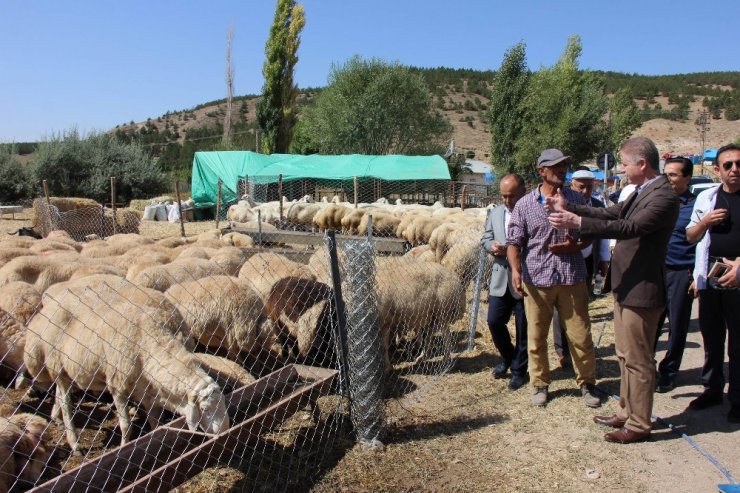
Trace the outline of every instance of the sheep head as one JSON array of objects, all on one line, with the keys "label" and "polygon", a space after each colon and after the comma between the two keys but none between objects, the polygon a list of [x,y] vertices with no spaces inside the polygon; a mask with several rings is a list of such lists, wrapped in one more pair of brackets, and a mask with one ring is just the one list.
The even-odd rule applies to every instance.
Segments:
[{"label": "sheep head", "polygon": [[225,399],[218,385],[209,377],[205,376],[209,383],[204,388],[191,391],[188,396],[188,401],[184,408],[177,410],[185,416],[188,427],[192,432],[199,428],[207,433],[218,434],[223,432],[230,427],[230,422],[226,408]]}]

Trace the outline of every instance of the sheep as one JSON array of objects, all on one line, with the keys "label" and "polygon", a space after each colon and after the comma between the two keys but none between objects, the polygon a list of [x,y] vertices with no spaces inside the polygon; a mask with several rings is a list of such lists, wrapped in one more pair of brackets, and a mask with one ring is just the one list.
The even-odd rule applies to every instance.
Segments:
[{"label": "sheep", "polygon": [[430,217],[419,216],[414,219],[403,232],[403,238],[408,242],[412,244],[428,243],[430,237],[435,228],[439,226],[443,223],[442,219]]},{"label": "sheep", "polygon": [[117,285],[106,281],[86,285],[78,281],[60,284],[44,294],[43,307],[28,325],[24,363],[31,376],[42,384],[56,384],[55,409],[61,411],[68,444],[76,455],[80,454],[78,436],[72,422],[72,405],[70,394],[73,385],[84,390],[110,392],[118,415],[123,444],[129,440],[130,422],[127,404],[130,399],[140,403],[149,411],[150,426],[154,426],[162,408],[184,415],[189,429],[193,432],[198,428],[208,433],[220,433],[230,427],[224,397],[219,387],[199,366],[198,361],[167,327],[183,325],[176,311],[130,301],[126,296],[138,288],[127,286],[126,281],[120,279]]},{"label": "sheep", "polygon": [[8,248],[19,248],[26,249],[35,244],[38,240],[33,238],[27,237],[15,237],[11,238],[5,237],[0,237],[0,245],[3,249]]},{"label": "sheep", "polygon": [[121,243],[129,244],[142,245],[150,245],[154,243],[153,239],[134,233],[119,233],[114,235],[108,236],[105,241],[110,245]]},{"label": "sheep", "polygon": [[439,262],[450,247],[455,244],[464,239],[468,240],[471,239],[474,241],[480,239],[481,232],[471,228],[467,225],[454,223],[446,223],[435,228],[431,235],[428,242],[435,255],[435,259]]},{"label": "sheep", "polygon": [[33,286],[20,280],[4,285],[0,291],[0,366],[5,372],[10,371],[14,377],[23,371],[23,355],[25,344],[25,326],[40,306],[41,300],[41,293]]},{"label": "sheep", "polygon": [[281,338],[288,355],[301,363],[313,366],[331,367],[335,366],[335,353],[331,330],[334,313],[333,309],[334,293],[328,285],[317,281],[295,277],[286,277],[276,282],[269,293],[266,305],[269,315],[281,329]]},{"label": "sheep", "polygon": [[287,221],[299,225],[309,227],[313,224],[313,218],[322,208],[321,204],[318,204],[310,202],[296,202],[289,207],[286,216]]},{"label": "sheep", "polygon": [[[241,233],[235,232],[230,232],[225,234],[221,237],[221,241],[226,245],[233,246],[241,248],[250,248],[254,247],[255,243],[253,239],[249,236]],[[268,225],[266,224],[262,226],[268,226],[275,230],[274,226]],[[256,224],[254,227],[256,228]]]},{"label": "sheep", "polygon": [[404,238],[403,234],[406,229],[416,218],[422,216],[428,217],[431,215],[428,211],[421,209],[412,210],[403,215],[399,224],[396,229],[395,236],[399,238]]},{"label": "sheep", "polygon": [[363,209],[354,209],[344,215],[341,220],[342,231],[347,234],[356,234],[363,216],[369,212],[373,211],[374,209],[365,208]]},{"label": "sheep", "polygon": [[193,353],[198,360],[199,366],[226,392],[249,384],[255,381],[255,377],[238,364],[228,359],[214,355],[205,353]]},{"label": "sheep", "polygon": [[0,268],[4,265],[9,261],[17,257],[28,256],[31,252],[26,248],[14,248],[4,248],[0,249]]},{"label": "sheep", "polygon": [[238,274],[238,278],[248,281],[251,285],[259,294],[263,300],[266,300],[270,291],[275,283],[282,278],[292,276],[306,279],[315,280],[316,276],[311,268],[305,265],[288,259],[278,254],[270,252],[265,252],[261,253],[257,253],[244,263]]},{"label": "sheep", "polygon": [[[451,272],[439,264],[421,261],[410,257],[377,258],[376,269],[379,319],[383,344],[386,372],[391,368],[390,357],[390,340],[405,334],[410,334],[414,343],[421,348],[417,362],[424,356],[431,341],[430,336],[441,329],[444,338],[449,330],[449,325],[462,317],[465,309],[465,292],[460,287],[459,279]],[[445,358],[450,357],[445,352]]]},{"label": "sheep", "polygon": [[366,214],[361,218],[358,228],[358,235],[365,235],[367,232],[369,221],[369,216],[372,216],[372,228],[374,236],[394,236],[396,230],[402,219],[389,213],[377,211]]},{"label": "sheep", "polygon": [[161,239],[155,242],[158,245],[167,248],[173,248],[184,245],[194,243],[197,239],[193,237],[169,237],[167,238]]},{"label": "sheep", "polygon": [[322,208],[313,218],[313,223],[320,231],[331,230],[340,230],[342,227],[342,220],[344,216],[350,213],[353,209],[340,205],[332,204]]},{"label": "sheep", "polygon": [[180,312],[191,335],[203,348],[220,353],[233,360],[243,362],[248,355],[264,361],[271,361],[275,335],[274,325],[265,312],[264,302],[246,280],[220,275],[216,275],[172,285],[164,294]]},{"label": "sheep", "polygon": [[412,248],[405,253],[404,256],[410,256],[422,261],[433,262],[435,261],[435,253],[432,249],[430,245],[427,244],[423,245],[419,245]]},{"label": "sheep", "polygon": [[212,275],[221,274],[222,270],[217,264],[209,260],[196,258],[192,259],[187,258],[162,265],[153,265],[145,268],[129,279],[128,274],[126,278],[135,284],[144,287],[152,288],[162,292],[166,291],[171,285]]},{"label": "sheep", "polygon": [[36,254],[48,251],[62,250],[67,251],[79,252],[82,246],[77,244],[73,245],[67,242],[63,241],[43,239],[38,241],[33,245],[29,247],[29,252]]},{"label": "sheep", "polygon": [[43,418],[28,413],[19,413],[9,417],[0,416],[0,492],[8,492],[20,482],[29,483],[22,486],[36,485],[43,472],[46,464],[52,454],[52,450],[45,435],[49,423]]}]

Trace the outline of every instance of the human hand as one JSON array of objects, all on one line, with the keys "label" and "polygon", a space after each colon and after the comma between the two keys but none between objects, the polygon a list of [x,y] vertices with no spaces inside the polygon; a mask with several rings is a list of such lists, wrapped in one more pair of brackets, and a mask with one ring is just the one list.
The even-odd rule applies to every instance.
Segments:
[{"label": "human hand", "polygon": [[696,285],[696,281],[692,281],[690,285],[687,293],[693,296],[693,298],[697,298],[699,294],[699,292]]},{"label": "human hand", "polygon": [[740,259],[738,259],[731,261],[724,257],[722,262],[730,266],[729,271],[722,276],[717,280],[718,282],[723,288],[730,289],[738,288],[738,268],[740,265]]},{"label": "human hand", "polygon": [[501,244],[498,240],[494,240],[491,246],[490,251],[494,256],[505,256],[506,254],[506,246]]},{"label": "human hand", "polygon": [[557,229],[580,229],[581,225],[581,217],[573,213],[564,210],[559,212],[554,212],[548,216],[548,220],[553,227]]},{"label": "human hand", "polygon": [[545,208],[548,213],[564,211],[565,209],[566,200],[565,199],[560,188],[558,188],[553,196],[549,197],[545,197]]},{"label": "human hand", "polygon": [[707,214],[701,219],[701,223],[707,228],[722,223],[726,219],[728,214],[727,209],[715,209]]},{"label": "human hand", "polygon": [[521,272],[517,270],[512,270],[512,283],[514,290],[519,296],[524,297],[528,295],[523,291],[522,287]]},{"label": "human hand", "polygon": [[566,233],[564,242],[556,243],[549,245],[548,248],[549,251],[555,254],[570,254],[579,252],[581,249],[581,245],[570,235]]}]

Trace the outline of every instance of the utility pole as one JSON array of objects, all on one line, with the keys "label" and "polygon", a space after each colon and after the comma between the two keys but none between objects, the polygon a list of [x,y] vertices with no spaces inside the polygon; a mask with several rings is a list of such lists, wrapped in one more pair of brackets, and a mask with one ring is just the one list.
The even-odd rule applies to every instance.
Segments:
[{"label": "utility pole", "polygon": [[701,155],[700,159],[701,165],[701,174],[704,175],[704,163],[705,141],[706,134],[710,129],[710,120],[708,111],[702,110],[699,115],[696,121],[697,129],[699,133],[701,142]]}]

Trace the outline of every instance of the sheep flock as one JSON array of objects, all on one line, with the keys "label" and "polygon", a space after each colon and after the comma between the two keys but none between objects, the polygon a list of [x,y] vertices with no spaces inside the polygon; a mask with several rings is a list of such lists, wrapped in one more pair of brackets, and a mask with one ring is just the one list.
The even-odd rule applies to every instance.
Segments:
[{"label": "sheep flock", "polygon": [[[42,239],[9,236],[0,240],[0,442],[8,446],[0,449],[0,493],[7,491],[16,483],[37,484],[55,446],[71,457],[92,451],[87,437],[98,435],[97,425],[82,409],[85,402],[114,409],[122,444],[131,439],[133,426],[155,428],[172,417],[183,416],[190,430],[218,435],[233,425],[225,403],[228,392],[290,363],[329,367],[337,366],[336,303],[326,247],[257,248],[249,235],[213,229],[194,237],[154,239],[128,232],[85,242],[75,240],[63,231],[54,231]],[[478,265],[479,243],[488,209],[460,209],[381,201],[356,206],[336,200],[314,203],[309,198],[283,203],[283,219],[277,202],[256,205],[247,195],[227,212],[233,226],[256,227],[259,218],[263,229],[286,228],[366,235],[372,218],[373,236],[398,237],[414,246],[403,255],[377,255],[375,259],[377,322],[385,374],[440,356],[447,362],[452,351],[451,330],[461,330],[461,321],[473,296],[471,284]],[[21,408],[38,410],[38,415],[20,413]]]}]

